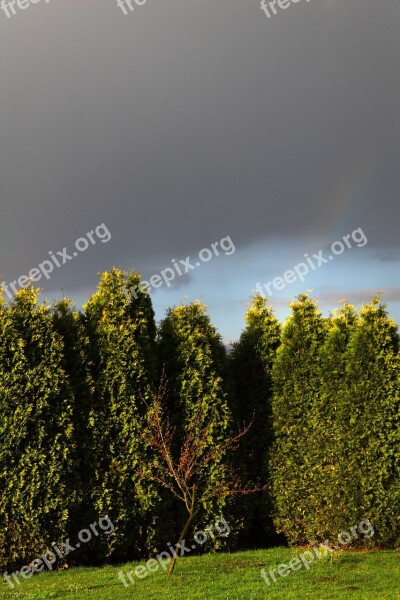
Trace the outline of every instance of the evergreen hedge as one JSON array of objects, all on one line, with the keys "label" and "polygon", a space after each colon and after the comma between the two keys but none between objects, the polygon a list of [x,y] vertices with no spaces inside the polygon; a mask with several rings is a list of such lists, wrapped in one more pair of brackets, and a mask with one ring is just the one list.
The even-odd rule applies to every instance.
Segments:
[{"label": "evergreen hedge", "polygon": [[[292,313],[282,329],[265,300],[257,295],[246,313],[246,329],[228,357],[220,337],[200,301],[171,308],[157,330],[150,295],[140,288],[140,275],[115,269],[102,275],[98,288],[80,313],[68,298],[49,306],[38,301],[38,292],[31,288],[19,291],[10,305],[0,298],[0,568],[9,570],[29,563],[53,544],[64,540],[107,514],[116,528],[111,535],[100,536],[72,556],[77,564],[144,558],[163,549],[179,532],[183,517],[156,483],[145,484],[140,471],[152,455],[142,433],[163,372],[167,381],[167,409],[178,434],[195,430],[200,409],[203,422],[211,423],[207,448],[222,444],[232,428],[254,419],[253,425],[239,450],[234,466],[244,479],[269,485],[268,493],[250,496],[230,504],[208,502],[197,519],[200,527],[223,512],[233,531],[226,543],[230,546],[275,544],[274,528],[291,544],[307,544],[331,539],[368,517],[376,530],[373,540],[357,539],[356,544],[396,547],[400,545],[400,362],[398,329],[378,297],[358,311],[348,304],[325,319],[314,301],[303,293],[292,305]],[[217,483],[217,470],[209,474],[210,487]]]}]

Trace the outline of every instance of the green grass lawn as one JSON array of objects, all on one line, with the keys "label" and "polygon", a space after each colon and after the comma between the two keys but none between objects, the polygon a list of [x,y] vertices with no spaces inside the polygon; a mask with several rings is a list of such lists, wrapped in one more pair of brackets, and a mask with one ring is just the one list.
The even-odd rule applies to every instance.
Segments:
[{"label": "green grass lawn", "polygon": [[249,551],[232,554],[217,554],[181,558],[172,577],[168,578],[160,567],[158,571],[151,573],[144,579],[135,579],[135,584],[126,588],[118,578],[118,573],[121,569],[125,573],[141,563],[130,563],[120,567],[78,568],[57,572],[38,574],[11,590],[5,582],[0,583],[0,597],[5,599],[18,598],[34,599],[69,598],[80,599],[95,598],[115,600],[136,597],[142,600],[167,600],[183,598],[189,600],[282,599],[286,600],[313,599],[319,600],[342,599],[400,600],[400,551],[339,552],[332,556],[314,561],[309,570],[292,571],[287,577],[277,577],[277,582],[268,587],[260,575],[260,569],[266,567],[267,571],[299,555],[302,551],[283,548],[275,548],[268,550]]}]

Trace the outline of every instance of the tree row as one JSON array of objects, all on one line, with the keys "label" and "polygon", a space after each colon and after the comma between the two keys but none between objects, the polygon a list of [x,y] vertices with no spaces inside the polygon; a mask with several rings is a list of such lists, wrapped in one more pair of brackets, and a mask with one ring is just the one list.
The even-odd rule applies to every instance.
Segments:
[{"label": "tree row", "polygon": [[[150,556],[177,539],[187,518],[160,464],[168,455],[198,491],[191,526],[201,528],[222,515],[230,523],[230,538],[210,540],[204,548],[266,546],[285,540],[290,544],[303,544],[335,539],[338,533],[368,518],[375,528],[375,537],[358,543],[394,547],[400,543],[400,399],[399,340],[398,329],[377,297],[358,311],[348,304],[324,318],[313,299],[301,294],[291,306],[291,315],[282,327],[265,298],[255,296],[247,311],[245,330],[229,353],[200,301],[168,309],[165,318],[156,326],[151,300],[145,290],[131,295],[130,290],[140,289],[140,275],[115,269],[102,275],[98,288],[80,312],[68,298],[50,305],[39,302],[36,289],[20,290],[11,304],[0,302],[0,568],[18,568],[39,556],[53,543],[77,537],[78,532],[107,514],[115,528],[111,535],[97,537],[74,553],[69,564],[91,564],[108,561],[119,562]],[[235,453],[226,451],[242,428]],[[169,454],[159,453],[166,439]],[[231,479],[236,474],[244,486]],[[153,427],[159,417],[159,433]],[[162,424],[168,423],[165,439]]]}]

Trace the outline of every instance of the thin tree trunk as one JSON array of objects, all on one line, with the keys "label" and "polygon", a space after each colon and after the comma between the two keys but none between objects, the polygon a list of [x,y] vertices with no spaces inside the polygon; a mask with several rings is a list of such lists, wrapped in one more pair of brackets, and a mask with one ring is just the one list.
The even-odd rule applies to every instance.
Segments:
[{"label": "thin tree trunk", "polygon": [[[189,517],[185,525],[178,541],[175,547],[175,554],[178,554],[179,546],[184,538],[189,527],[195,515],[195,512],[192,506],[192,508],[189,514]],[[170,576],[173,572],[177,561],[177,557],[173,555],[167,575]]]}]

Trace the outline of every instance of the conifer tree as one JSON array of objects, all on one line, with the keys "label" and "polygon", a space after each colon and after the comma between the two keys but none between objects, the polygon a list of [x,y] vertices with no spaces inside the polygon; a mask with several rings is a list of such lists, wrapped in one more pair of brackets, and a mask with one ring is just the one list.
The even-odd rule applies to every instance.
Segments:
[{"label": "conifer tree", "polygon": [[[280,342],[280,325],[266,299],[256,294],[246,314],[246,326],[229,357],[233,396],[232,407],[234,423],[252,423],[248,433],[243,439],[237,457],[237,465],[245,478],[266,485],[269,478],[267,465],[273,437],[271,406],[272,398],[272,368]],[[270,497],[266,491],[258,494],[244,496],[237,501],[238,510],[246,514],[245,529],[241,535],[241,544],[259,546],[264,545],[274,539],[271,515],[272,509]]]},{"label": "conifer tree", "polygon": [[[211,449],[223,444],[231,424],[231,416],[228,406],[224,377],[226,372],[226,352],[220,337],[207,314],[205,305],[197,301],[190,304],[178,306],[168,310],[166,318],[162,321],[159,331],[159,356],[160,372],[164,373],[166,381],[166,405],[169,411],[167,415],[176,432],[175,440],[184,439],[199,430],[207,429],[207,438],[202,447],[204,454]],[[198,514],[203,520],[211,517],[223,508],[226,501],[222,498],[216,502],[209,500]],[[174,514],[177,524],[176,532],[180,531],[180,523],[184,517],[180,514]],[[177,458],[180,454],[179,444],[172,448],[173,457]]]},{"label": "conifer tree", "polygon": [[350,519],[347,508],[348,502],[347,486],[348,482],[347,464],[348,458],[348,446],[343,427],[341,406],[347,394],[348,387],[347,366],[347,353],[350,339],[359,321],[354,307],[346,303],[339,311],[335,311],[331,318],[327,321],[328,328],[325,340],[320,349],[319,368],[319,381],[318,400],[313,405],[309,416],[313,429],[309,442],[309,462],[312,473],[309,479],[312,492],[308,497],[309,517],[306,522],[306,536],[309,542],[323,541],[335,538],[340,532],[349,528]]},{"label": "conifer tree", "polygon": [[370,304],[362,306],[357,327],[353,330],[346,355],[346,393],[342,395],[339,410],[345,457],[345,490],[347,519],[355,521],[368,517],[375,528],[375,535],[369,544],[398,545],[400,540],[400,389],[399,337],[396,324],[387,314],[386,306],[376,296]]},{"label": "conifer tree", "polygon": [[[68,529],[72,539],[76,538],[79,531],[86,528],[99,517],[92,503],[92,490],[95,484],[95,469],[99,459],[99,441],[95,433],[93,426],[96,417],[94,403],[94,396],[95,384],[90,366],[90,348],[89,339],[86,328],[85,316],[75,308],[75,303],[64,297],[53,305],[52,312],[54,327],[61,337],[63,342],[63,351],[62,364],[68,379],[73,396],[73,436],[74,442],[71,454],[71,459],[73,466],[73,485],[76,495],[76,502],[70,511]],[[82,544],[80,549],[75,552],[73,558],[75,562],[91,562],[95,559],[97,538],[93,538],[90,543]]]},{"label": "conifer tree", "polygon": [[112,555],[115,560],[124,560],[143,555],[153,544],[155,517],[150,505],[156,501],[157,495],[154,489],[144,488],[139,473],[145,450],[141,438],[147,403],[150,399],[155,385],[155,332],[154,315],[149,295],[138,288],[141,277],[133,272],[127,273],[115,268],[103,274],[97,290],[85,305],[91,352],[90,363],[95,384],[95,401],[91,421],[94,436],[97,440],[95,484],[93,490],[93,504],[100,515],[108,515],[116,529],[111,535],[102,538],[104,556]]},{"label": "conifer tree", "polygon": [[65,540],[69,509],[75,501],[70,460],[74,442],[72,432],[72,396],[62,364],[63,349],[62,340],[54,329],[49,308],[38,303],[38,291],[29,288],[19,291],[10,307],[6,308],[3,302],[0,311],[0,540],[0,560],[8,568],[25,564],[45,551],[51,544]]},{"label": "conifer tree", "polygon": [[311,459],[313,455],[312,440],[314,425],[312,418],[315,403],[319,402],[320,391],[319,368],[319,353],[326,334],[327,324],[314,302],[305,294],[301,294],[291,306],[292,312],[283,329],[282,340],[273,369],[274,396],[272,404],[275,441],[270,463],[275,507],[275,524],[278,531],[284,533],[290,544],[307,542],[308,520],[313,517],[309,509],[309,498],[313,492],[315,466]]}]

